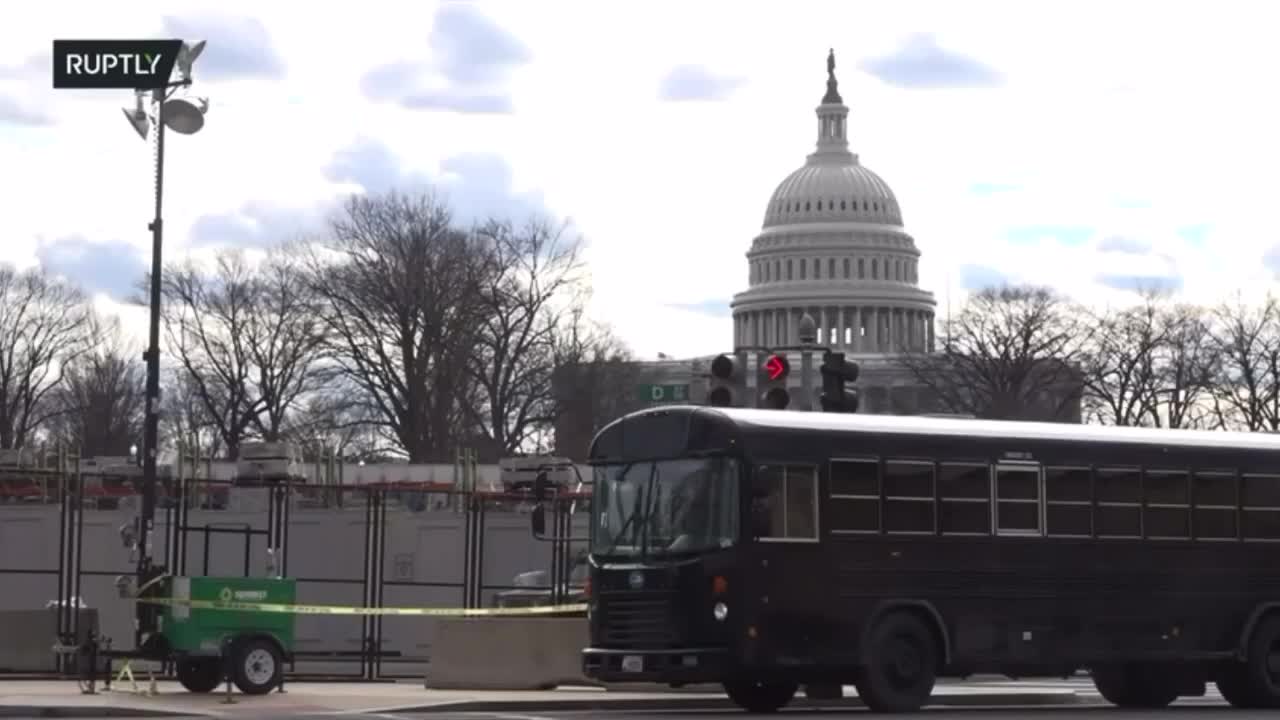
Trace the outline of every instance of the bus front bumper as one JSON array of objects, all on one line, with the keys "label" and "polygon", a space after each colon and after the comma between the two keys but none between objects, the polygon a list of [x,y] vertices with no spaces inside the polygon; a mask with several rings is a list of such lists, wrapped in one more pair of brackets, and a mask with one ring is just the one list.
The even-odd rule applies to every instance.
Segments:
[{"label": "bus front bumper", "polygon": [[582,653],[584,674],[590,678],[604,682],[616,683],[633,682],[683,684],[721,682],[726,677],[729,664],[729,651],[725,648],[681,648],[654,650],[638,650],[585,648]]}]

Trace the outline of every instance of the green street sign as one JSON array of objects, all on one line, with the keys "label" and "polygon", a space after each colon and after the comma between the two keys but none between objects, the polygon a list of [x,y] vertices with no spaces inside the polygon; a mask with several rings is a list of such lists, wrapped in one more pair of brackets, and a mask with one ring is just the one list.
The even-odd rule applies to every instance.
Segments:
[{"label": "green street sign", "polygon": [[637,386],[638,398],[643,403],[683,403],[689,401],[689,385],[685,384],[677,385],[643,384]]}]

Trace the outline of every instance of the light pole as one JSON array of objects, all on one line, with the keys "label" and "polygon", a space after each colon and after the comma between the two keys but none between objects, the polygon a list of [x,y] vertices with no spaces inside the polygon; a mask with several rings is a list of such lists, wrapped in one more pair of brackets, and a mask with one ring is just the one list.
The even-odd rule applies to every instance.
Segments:
[{"label": "light pole", "polygon": [[817,331],[816,324],[812,316],[806,312],[800,319],[798,331],[799,338],[802,348],[801,352],[802,396],[801,410],[806,411],[813,410],[813,348],[817,340]]},{"label": "light pole", "polygon": [[[208,107],[207,99],[190,96],[188,89],[192,82],[192,66],[204,48],[205,41],[193,44],[184,43],[176,61],[178,79],[150,92],[151,108],[146,107],[146,90],[135,91],[135,108],[123,110],[133,128],[143,139],[152,141],[154,154],[154,217],[148,227],[152,234],[152,254],[149,307],[149,344],[144,356],[146,363],[146,410],[142,451],[143,475],[138,537],[140,545],[137,568],[137,587],[141,588],[165,570],[153,566],[152,543],[156,503],[160,382],[159,347],[163,230],[162,208],[163,192],[164,144],[166,128],[182,134],[194,134],[202,128]],[[156,607],[138,603],[135,628],[137,647],[141,647],[155,630]]]}]

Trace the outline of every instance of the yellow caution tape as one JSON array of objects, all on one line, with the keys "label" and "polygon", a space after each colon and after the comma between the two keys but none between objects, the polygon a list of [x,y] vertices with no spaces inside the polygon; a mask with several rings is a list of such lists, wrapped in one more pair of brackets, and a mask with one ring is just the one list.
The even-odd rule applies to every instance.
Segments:
[{"label": "yellow caution tape", "polygon": [[188,607],[193,609],[312,615],[395,616],[474,617],[507,616],[530,616],[582,612],[588,610],[585,603],[560,605],[505,608],[475,608],[471,609],[455,608],[382,607],[339,606],[179,599],[173,598],[136,598],[138,603],[175,607]]}]

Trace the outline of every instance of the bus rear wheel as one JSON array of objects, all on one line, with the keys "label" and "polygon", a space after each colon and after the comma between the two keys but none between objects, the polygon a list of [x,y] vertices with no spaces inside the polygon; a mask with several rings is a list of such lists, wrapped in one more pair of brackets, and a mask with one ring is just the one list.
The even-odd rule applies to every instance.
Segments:
[{"label": "bus rear wheel", "polygon": [[932,632],[916,615],[904,613],[893,613],[880,620],[872,631],[866,651],[867,663],[854,682],[860,699],[871,711],[893,713],[917,711],[928,702],[935,684],[940,652]]},{"label": "bus rear wheel", "polygon": [[1246,664],[1233,661],[1219,668],[1216,672],[1214,680],[1220,694],[1231,706],[1241,709],[1259,709],[1263,708],[1255,700],[1250,690]]},{"label": "bus rear wheel", "polygon": [[1265,619],[1257,626],[1250,639],[1244,663],[1232,663],[1221,669],[1216,680],[1219,691],[1227,702],[1236,707],[1250,709],[1280,709],[1280,616],[1274,615]]},{"label": "bus rear wheel", "polygon": [[1091,674],[1095,687],[1103,698],[1112,704],[1122,708],[1157,709],[1166,707],[1178,699],[1178,691],[1163,678],[1157,666],[1142,664],[1127,664],[1129,665],[1105,666],[1091,669]]},{"label": "bus rear wheel", "polygon": [[772,681],[774,682],[757,681],[744,678],[735,678],[724,682],[725,691],[731,701],[749,713],[772,713],[778,711],[790,702],[798,690],[798,683]]}]

